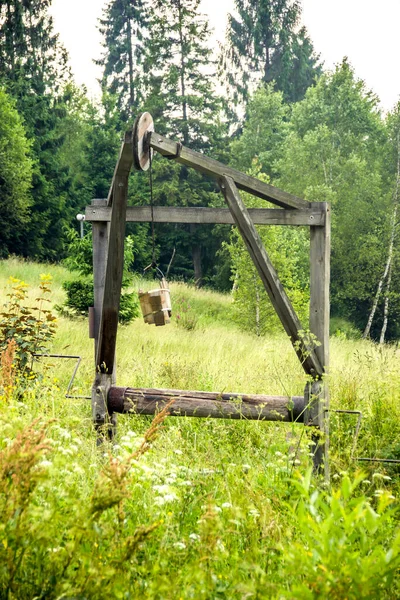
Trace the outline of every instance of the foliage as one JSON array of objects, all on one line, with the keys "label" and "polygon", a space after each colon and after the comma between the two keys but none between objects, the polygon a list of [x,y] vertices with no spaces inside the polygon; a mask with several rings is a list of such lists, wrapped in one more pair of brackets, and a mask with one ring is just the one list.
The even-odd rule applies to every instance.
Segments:
[{"label": "foliage", "polygon": [[[399,491],[398,466],[364,463],[365,473],[362,477],[351,454],[357,416],[331,412],[331,487],[325,488],[311,473],[307,430],[302,425],[243,420],[166,418],[155,440],[148,439],[149,418],[136,414],[119,417],[116,444],[97,448],[87,400],[66,401],[63,392],[72,373],[64,363],[53,361],[52,372],[23,396],[15,390],[0,408],[0,595],[10,586],[9,598],[60,597],[165,599],[218,598],[241,600],[245,597],[266,598],[399,598]],[[285,335],[258,337],[239,331],[232,321],[230,297],[172,282],[172,296],[185,298],[199,318],[199,325],[189,333],[174,324],[163,328],[148,328],[139,319],[118,331],[118,380],[121,385],[298,396],[303,393],[305,376]],[[400,421],[400,355],[395,345],[380,347],[369,341],[332,337],[329,381],[331,408],[361,410],[364,417],[353,457],[399,457]],[[84,357],[76,382],[85,393],[93,383],[93,357],[84,322],[60,319],[54,346],[60,353],[69,343]],[[1,281],[17,270],[15,258],[1,264]],[[28,281],[34,283],[35,267],[27,269]],[[145,442],[151,445],[144,454],[136,455]],[[60,267],[50,266],[51,273],[60,273]]]},{"label": "foliage", "polygon": [[30,146],[20,117],[15,107],[15,103],[0,86],[0,198],[2,210],[2,226],[0,248],[0,257],[4,257],[11,253],[17,253],[21,251],[22,245],[22,232],[28,221],[30,201],[29,193],[32,182],[32,161],[30,157]]},{"label": "foliage", "polygon": [[297,574],[289,579],[290,595],[284,594],[283,598],[296,598],[303,599],[326,598],[357,600],[361,598],[381,598],[388,597],[393,589],[400,563],[400,533],[391,534],[393,514],[388,508],[393,502],[393,497],[388,492],[383,492],[377,496],[377,506],[373,507],[363,494],[357,494],[357,489],[364,480],[364,475],[359,473],[353,480],[345,474],[340,486],[328,495],[312,489],[310,473],[295,484],[299,494],[299,501],[291,511],[300,531],[300,539],[292,544],[283,554],[283,560],[288,571]]},{"label": "foliage", "polygon": [[56,327],[56,320],[51,310],[45,306],[50,302],[48,297],[51,291],[51,275],[41,275],[40,282],[40,295],[36,299],[33,308],[27,304],[28,285],[23,281],[13,278],[9,281],[11,288],[7,295],[8,300],[0,315],[0,353],[6,353],[10,348],[9,344],[12,339],[16,342],[13,351],[15,368],[19,374],[29,370],[35,354],[45,353],[49,351],[48,345],[55,335]]},{"label": "foliage", "polygon": [[236,100],[243,98],[247,100],[252,87],[261,80],[265,83],[274,82],[275,89],[282,91],[286,101],[295,102],[303,98],[308,87],[314,83],[321,70],[311,41],[304,26],[298,29],[301,12],[300,2],[288,0],[235,0],[236,15],[230,14],[227,32],[227,41],[222,60],[225,77],[233,88]]},{"label": "foliage", "polygon": [[33,160],[32,195],[30,218],[26,225],[18,252],[26,256],[39,257],[54,260],[60,256],[62,244],[62,227],[73,215],[72,199],[73,193],[69,167],[59,160],[59,151],[64,142],[64,132],[61,124],[67,113],[71,87],[67,87],[70,79],[66,53],[53,30],[53,23],[48,11],[50,0],[28,0],[22,3],[18,0],[0,3],[0,81],[16,102],[18,112],[23,118],[27,136],[31,143],[31,155]]},{"label": "foliage", "polygon": [[309,89],[304,100],[294,107],[291,120],[291,134],[287,137],[282,157],[276,166],[280,176],[277,182],[279,186],[308,200],[330,202],[332,207],[332,246],[331,289],[333,314],[353,321],[360,329],[365,327],[367,319],[367,308],[383,268],[385,253],[384,249],[388,235],[388,224],[387,213],[389,196],[383,173],[383,159],[385,148],[384,128],[377,107],[377,98],[366,89],[364,82],[358,80],[348,62],[344,61],[332,74],[324,75],[315,87]]},{"label": "foliage", "polygon": [[131,121],[136,112],[141,101],[141,83],[143,77],[141,67],[144,58],[147,29],[147,10],[146,3],[141,0],[110,0],[103,10],[103,15],[100,21],[99,31],[103,39],[103,46],[104,50],[102,58],[95,62],[103,67],[102,89],[116,96],[118,110],[121,114],[121,119],[126,122]]},{"label": "foliage", "polygon": [[[274,331],[280,326],[277,316],[252,260],[238,231],[234,229],[231,234],[230,241],[225,246],[229,252],[231,261],[233,288],[232,292],[236,314],[236,319],[243,329],[253,332],[258,336]],[[294,228],[270,226],[266,227],[258,227],[258,232],[276,271],[301,321],[307,323],[307,317],[309,298],[309,260],[306,247],[307,239],[304,232]],[[243,194],[247,207],[260,206],[262,201],[247,194]],[[260,179],[269,180],[266,176],[260,173],[260,165],[254,162],[251,174],[257,174]]]},{"label": "foliage", "polygon": [[[76,280],[63,282],[63,287],[67,294],[67,298],[64,304],[56,307],[63,316],[87,316],[89,307],[94,306],[93,273],[93,256],[92,235],[90,231],[82,239],[75,230],[69,229],[66,234],[69,241],[68,255],[64,262],[65,266],[71,271],[79,272],[80,278]],[[136,292],[126,292],[121,294],[120,300],[119,319],[121,323],[128,323],[139,315],[139,300]],[[122,287],[127,288],[132,281],[132,275],[130,269],[134,259],[134,239],[128,235],[125,239],[124,258],[124,266]]]}]

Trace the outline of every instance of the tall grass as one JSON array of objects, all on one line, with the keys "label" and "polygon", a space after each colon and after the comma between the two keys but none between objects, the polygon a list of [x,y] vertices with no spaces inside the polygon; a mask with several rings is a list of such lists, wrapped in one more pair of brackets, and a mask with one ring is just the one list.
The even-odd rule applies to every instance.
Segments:
[{"label": "tall grass", "polygon": [[[150,599],[203,598],[399,598],[398,472],[382,464],[359,464],[350,457],[355,428],[355,416],[332,413],[331,443],[332,489],[323,491],[309,473],[308,436],[301,425],[223,420],[167,418],[144,454],[137,455],[152,420],[137,416],[120,416],[116,444],[98,449],[91,424],[90,400],[67,400],[63,396],[74,362],[45,359],[50,367],[24,396],[1,400],[0,441],[0,571],[0,598],[146,598]],[[176,326],[153,328],[139,320],[119,329],[117,345],[117,381],[120,386],[156,387],[273,394],[302,394],[306,382],[293,350],[284,335],[260,338],[241,332],[232,321],[231,298],[173,284],[171,299],[184,297],[199,317],[194,331]],[[362,410],[363,424],[355,456],[399,456],[399,351],[395,345],[381,349],[369,342],[332,338],[330,380],[332,409]],[[71,321],[60,318],[53,353],[80,354],[84,359],[74,386],[76,394],[90,395],[93,376],[93,345],[84,320]],[[31,298],[35,298],[39,272],[50,272],[55,278],[54,303],[62,301],[63,268],[26,265],[13,260],[0,263],[2,291],[10,274],[32,283]]]}]

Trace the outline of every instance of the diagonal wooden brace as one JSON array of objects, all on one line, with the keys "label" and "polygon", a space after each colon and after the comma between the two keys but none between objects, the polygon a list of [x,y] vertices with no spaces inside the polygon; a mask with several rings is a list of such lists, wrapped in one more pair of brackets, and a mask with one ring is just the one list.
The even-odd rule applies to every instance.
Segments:
[{"label": "diagonal wooden brace", "polygon": [[293,346],[305,372],[315,380],[323,376],[323,366],[320,362],[313,348],[308,346],[301,333],[303,329],[297,316],[272,264],[260,237],[241,198],[238,190],[233,179],[228,176],[224,176],[219,181],[221,189],[232,215],[270,299]]}]

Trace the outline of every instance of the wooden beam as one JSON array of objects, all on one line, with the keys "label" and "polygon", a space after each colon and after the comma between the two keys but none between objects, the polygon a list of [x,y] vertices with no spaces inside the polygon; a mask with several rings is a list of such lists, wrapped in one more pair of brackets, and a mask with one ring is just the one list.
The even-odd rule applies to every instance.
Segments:
[{"label": "wooden beam", "polygon": [[113,177],[114,187],[112,197],[113,199],[109,231],[105,279],[96,360],[96,369],[103,373],[113,374],[118,322],[118,318],[123,272],[124,248],[129,169],[133,161],[131,136],[127,135],[121,151],[120,159]]},{"label": "wooden beam", "polygon": [[[234,220],[228,208],[195,207],[168,207],[154,206],[154,221],[158,223],[185,223],[208,224],[234,224]],[[280,209],[254,208],[247,209],[254,224],[261,225],[283,225],[306,226],[323,226],[325,221],[325,212],[320,210],[319,203],[314,203],[313,207],[309,209],[287,210]],[[92,206],[86,207],[85,220],[92,223],[109,221],[111,217],[111,208],[106,206]],[[126,222],[151,222],[151,206],[135,206],[127,208]]]},{"label": "wooden beam", "polygon": [[257,231],[241,198],[233,179],[225,175],[220,181],[221,188],[236,224],[273,305],[280,319],[283,326],[291,341],[305,372],[314,379],[319,378],[323,372],[323,366],[314,350],[307,342],[301,334],[302,326],[280,281]]},{"label": "wooden beam", "polygon": [[217,179],[225,175],[231,177],[239,189],[257,196],[283,208],[305,209],[310,208],[310,203],[304,200],[248,175],[242,173],[202,154],[187,148],[156,133],[150,133],[150,147],[164,156],[173,156],[176,161]]},{"label": "wooden beam", "polygon": [[[98,341],[103,300],[106,268],[108,241],[108,223],[103,220],[93,223],[92,228],[93,258],[93,273],[94,295],[94,319],[95,359],[96,359]],[[91,208],[107,207],[107,199],[93,199]],[[109,222],[111,219],[111,208],[106,208],[109,214]]]},{"label": "wooden beam", "polygon": [[[321,203],[321,208],[326,212],[325,227],[310,227],[310,331],[313,335],[317,344],[315,351],[326,373],[329,367],[329,333],[330,311],[329,291],[330,275],[330,241],[331,237],[330,218],[330,209],[328,203]],[[329,481],[329,412],[329,392],[327,379],[308,385],[308,399],[305,418],[306,422],[319,428],[320,432],[314,436],[314,467],[316,471],[324,471],[326,480]]]},{"label": "wooden beam", "polygon": [[107,404],[109,412],[153,415],[158,412],[173,398],[174,402],[169,411],[172,416],[183,416],[258,420],[266,421],[303,422],[305,401],[303,396],[290,397],[240,394],[162,389],[137,388],[125,388],[112,386],[109,390]]},{"label": "wooden beam", "polygon": [[130,171],[132,167],[133,159],[133,154],[132,156],[133,149],[132,132],[126,132],[123,141],[121,145],[120,153],[117,161],[109,191],[107,199],[107,205],[111,206],[113,202],[113,195],[115,187],[115,183],[116,177],[129,176]]}]

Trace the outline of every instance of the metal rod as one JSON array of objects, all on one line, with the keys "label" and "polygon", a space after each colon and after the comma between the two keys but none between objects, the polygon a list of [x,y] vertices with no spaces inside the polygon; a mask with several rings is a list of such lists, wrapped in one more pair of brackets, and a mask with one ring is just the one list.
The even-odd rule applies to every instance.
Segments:
[{"label": "metal rod", "polygon": [[65,394],[65,398],[72,399],[91,399],[91,396],[75,395],[70,395],[69,393],[74,381],[77,372],[81,362],[82,358],[81,356],[75,355],[48,354],[42,354],[34,353],[32,357],[50,358],[73,359],[77,360],[73,373],[71,377]]}]

